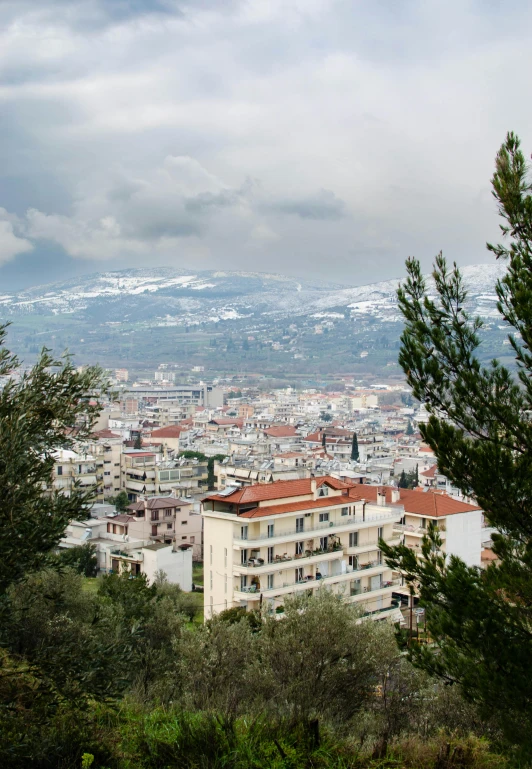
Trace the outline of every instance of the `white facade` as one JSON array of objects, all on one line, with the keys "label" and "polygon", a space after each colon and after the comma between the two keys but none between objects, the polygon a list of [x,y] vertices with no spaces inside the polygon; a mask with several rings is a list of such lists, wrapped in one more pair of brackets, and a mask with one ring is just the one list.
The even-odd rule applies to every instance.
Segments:
[{"label": "white facade", "polygon": [[142,548],[143,558],[143,566],[142,570],[151,584],[156,577],[158,573],[163,572],[170,583],[179,585],[183,591],[190,592],[192,589],[192,549],[190,548],[184,550],[176,549],[175,551],[171,545],[153,544]]},{"label": "white facade", "polygon": [[481,560],[483,533],[483,514],[481,510],[451,515],[446,517],[446,555],[456,555],[469,566],[481,566]]},{"label": "white facade", "polygon": [[[343,595],[347,601],[360,604],[364,610],[377,616],[389,616],[392,609],[392,593],[396,584],[391,570],[384,562],[378,546],[379,537],[398,544],[400,537],[394,531],[394,524],[400,520],[403,511],[379,505],[370,505],[358,497],[350,497],[345,490],[330,489],[326,495],[316,484],[324,479],[278,483],[285,488],[291,483],[313,485],[312,492],[299,496],[264,501],[259,517],[255,519],[224,510],[211,497],[204,501],[204,581],[206,618],[227,608],[242,606],[249,610],[258,609],[261,605],[280,613],[285,596],[327,588]],[[280,503],[287,503],[287,512],[277,512]],[[273,503],[272,514],[268,515],[267,510]],[[297,509],[292,510],[295,501]]]}]

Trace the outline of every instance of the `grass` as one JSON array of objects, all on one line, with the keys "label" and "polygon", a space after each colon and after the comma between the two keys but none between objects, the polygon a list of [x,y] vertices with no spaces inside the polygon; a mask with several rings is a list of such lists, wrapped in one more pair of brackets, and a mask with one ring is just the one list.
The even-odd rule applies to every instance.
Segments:
[{"label": "grass", "polygon": [[202,586],[204,585],[204,568],[202,562],[193,562],[193,573],[192,580],[194,584]]},{"label": "grass", "polygon": [[98,577],[89,578],[84,576],[82,586],[83,591],[94,595],[97,593],[99,585],[99,581]]}]

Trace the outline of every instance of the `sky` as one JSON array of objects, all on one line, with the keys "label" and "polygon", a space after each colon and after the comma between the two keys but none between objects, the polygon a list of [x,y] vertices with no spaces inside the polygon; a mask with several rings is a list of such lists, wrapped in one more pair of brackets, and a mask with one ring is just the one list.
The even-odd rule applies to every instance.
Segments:
[{"label": "sky", "polygon": [[438,251],[462,265],[492,261],[484,242],[498,238],[498,219],[489,184],[496,152],[509,129],[520,134],[527,157],[532,149],[532,102],[529,97],[532,62],[532,5],[524,0],[231,0],[0,0],[0,291],[56,281],[92,272],[137,267],[170,266],[192,271],[216,269],[271,272],[354,285],[402,276],[406,257],[416,255],[427,270]]}]

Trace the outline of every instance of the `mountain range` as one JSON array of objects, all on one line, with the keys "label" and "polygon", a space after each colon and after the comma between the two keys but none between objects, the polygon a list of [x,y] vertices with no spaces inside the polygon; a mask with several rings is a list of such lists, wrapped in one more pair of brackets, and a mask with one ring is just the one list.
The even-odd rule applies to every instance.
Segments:
[{"label": "mountain range", "polygon": [[[103,272],[0,296],[0,320],[10,320],[9,345],[25,362],[31,362],[44,345],[58,353],[68,349],[80,363],[99,363],[110,368],[126,367],[145,377],[162,363],[172,366],[183,376],[193,376],[198,367],[215,376],[234,375],[235,371],[266,375],[277,379],[287,376],[320,383],[340,373],[379,375],[383,368],[392,376],[400,375],[396,360],[402,326],[396,295],[399,279],[353,287],[264,273],[215,271],[187,272],[169,268],[156,268]],[[504,273],[504,264],[468,266],[462,269],[469,292],[466,309],[485,318],[483,353],[487,358],[505,355],[506,330],[497,317],[495,283]]]},{"label": "mountain range", "polygon": [[[0,317],[6,318],[23,315],[72,315],[79,318],[96,318],[100,321],[147,320],[175,318],[184,323],[229,321],[261,316],[318,316],[332,312],[348,310],[353,314],[363,314],[389,321],[399,321],[396,298],[397,279],[354,287],[300,280],[275,274],[244,272],[204,271],[194,273],[169,268],[137,269],[98,273],[67,281],[35,287],[17,293],[0,295]],[[496,312],[495,281],[505,273],[503,264],[469,266],[462,269],[468,287],[470,308],[484,317],[493,317]]]}]

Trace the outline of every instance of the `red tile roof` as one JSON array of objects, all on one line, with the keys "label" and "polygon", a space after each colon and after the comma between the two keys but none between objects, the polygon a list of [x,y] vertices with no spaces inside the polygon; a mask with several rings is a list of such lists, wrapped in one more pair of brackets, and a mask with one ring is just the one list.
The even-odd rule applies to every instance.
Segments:
[{"label": "red tile roof", "polygon": [[318,487],[326,483],[332,488],[338,490],[348,489],[352,486],[329,476],[324,476],[320,478],[284,481],[278,481],[267,484],[256,484],[236,490],[231,494],[225,495],[214,494],[205,498],[206,500],[221,501],[241,505],[270,500],[281,499],[289,497],[310,495],[312,491],[312,480],[315,480]]},{"label": "red tile roof", "polygon": [[309,500],[279,505],[274,505],[262,507],[258,507],[243,513],[238,517],[245,518],[259,518],[277,514],[296,512],[316,508],[338,507],[361,499],[356,489],[352,488],[347,496],[340,496],[319,498],[315,500]]},{"label": "red tile roof", "polygon": [[184,431],[184,427],[174,426],[168,426],[166,427],[160,428],[152,431],[151,438],[179,438],[181,433]]},{"label": "red tile roof", "polygon": [[126,514],[121,514],[114,516],[107,516],[105,517],[109,522],[128,523],[135,520],[135,518]]},{"label": "red tile roof", "polygon": [[266,436],[277,438],[290,437],[294,437],[298,434],[294,426],[288,425],[274,425],[267,428],[263,431]]},{"label": "red tile roof", "polygon": [[96,432],[92,435],[96,438],[101,439],[120,438],[121,437],[120,433],[116,433],[108,429],[103,429]]},{"label": "red tile roof", "polygon": [[[406,513],[416,514],[425,517],[444,517],[448,515],[480,510],[480,507],[456,500],[443,493],[431,491],[424,492],[419,490],[400,489],[400,499],[397,504],[403,505]],[[381,487],[386,493],[386,504],[392,504],[391,494],[393,490],[389,487],[382,487],[363,485],[359,493],[369,502],[377,502],[377,489]]]},{"label": "red tile roof", "polygon": [[437,470],[437,467],[438,466],[434,465],[427,470],[420,473],[423,476],[427,478],[434,478]]}]

